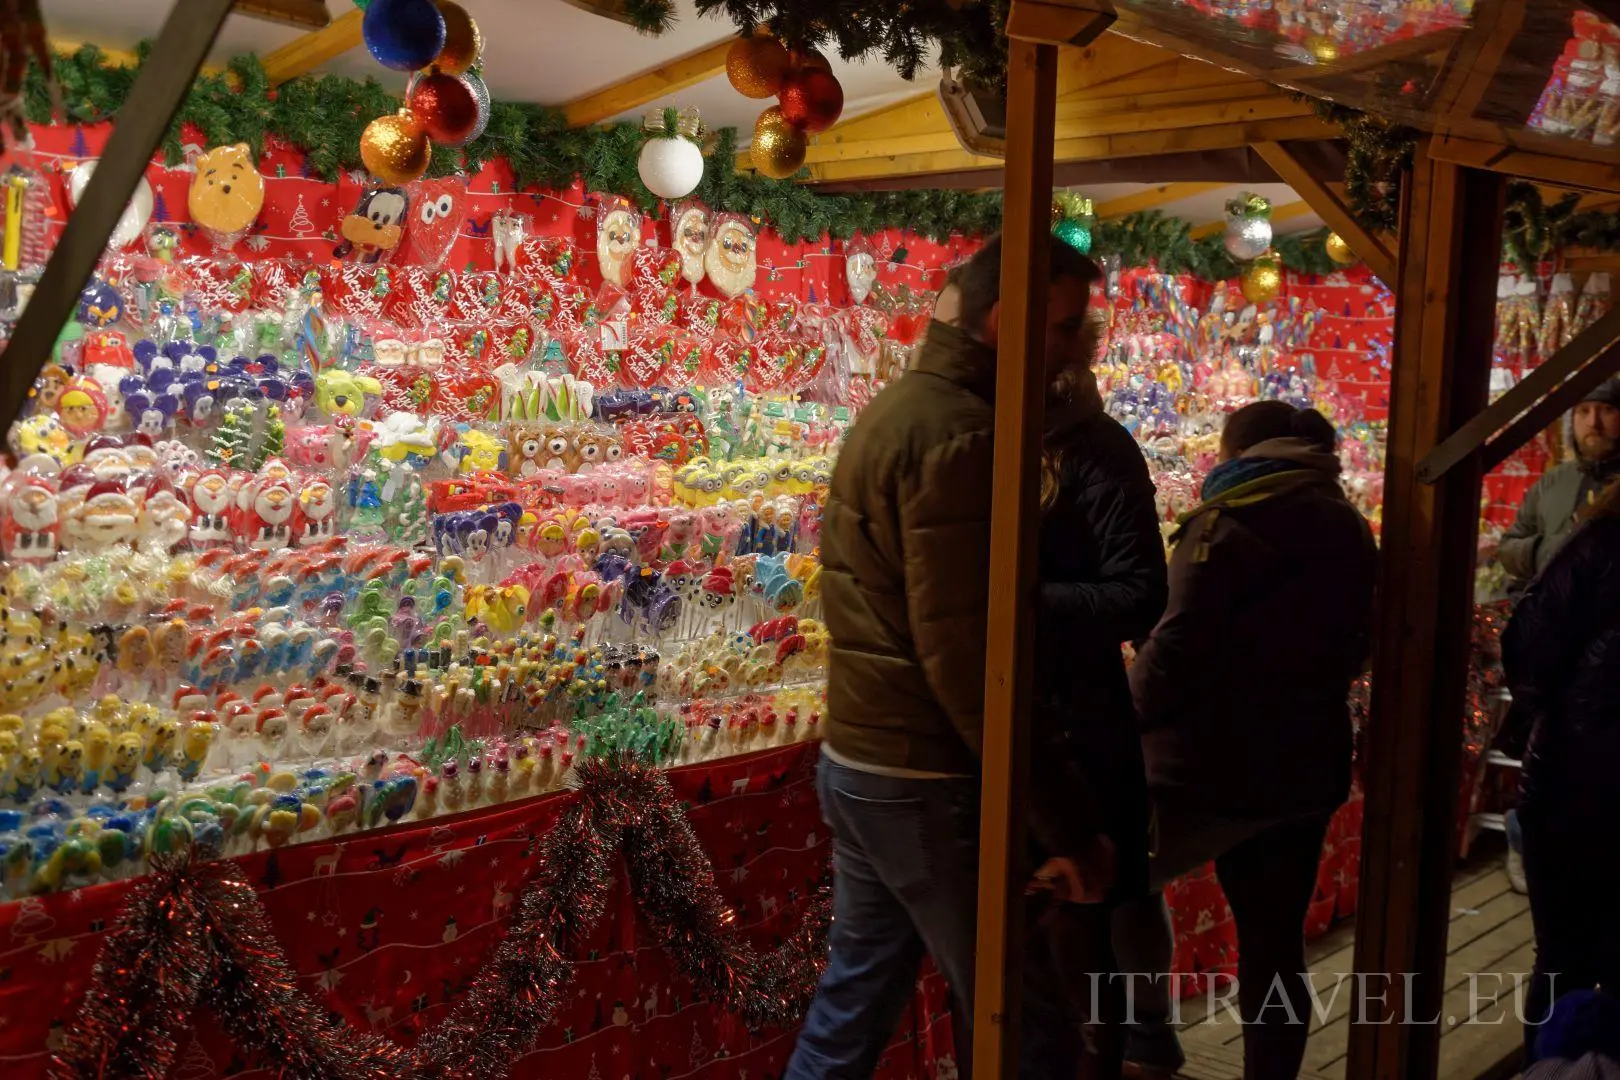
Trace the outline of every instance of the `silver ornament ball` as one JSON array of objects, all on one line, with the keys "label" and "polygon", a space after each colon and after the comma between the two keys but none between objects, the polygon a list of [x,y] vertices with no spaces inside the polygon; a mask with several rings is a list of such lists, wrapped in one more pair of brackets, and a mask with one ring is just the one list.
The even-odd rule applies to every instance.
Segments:
[{"label": "silver ornament ball", "polygon": [[1224,239],[1224,245],[1228,253],[1239,262],[1249,262],[1266,253],[1270,248],[1273,236],[1271,221],[1259,217],[1229,219]]}]

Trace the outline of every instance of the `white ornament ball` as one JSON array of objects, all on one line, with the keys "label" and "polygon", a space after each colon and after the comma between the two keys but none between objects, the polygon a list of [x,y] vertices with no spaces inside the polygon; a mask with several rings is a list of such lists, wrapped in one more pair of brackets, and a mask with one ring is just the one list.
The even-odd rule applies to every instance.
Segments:
[{"label": "white ornament ball", "polygon": [[679,199],[691,194],[702,180],[704,169],[703,153],[697,144],[683,137],[666,138],[657,137],[647,139],[639,154],[638,169],[641,180],[650,192],[665,200]]},{"label": "white ornament ball", "polygon": [[1228,223],[1224,241],[1227,252],[1235,259],[1241,262],[1251,261],[1266,253],[1270,248],[1273,236],[1271,221],[1259,217],[1233,218]]}]

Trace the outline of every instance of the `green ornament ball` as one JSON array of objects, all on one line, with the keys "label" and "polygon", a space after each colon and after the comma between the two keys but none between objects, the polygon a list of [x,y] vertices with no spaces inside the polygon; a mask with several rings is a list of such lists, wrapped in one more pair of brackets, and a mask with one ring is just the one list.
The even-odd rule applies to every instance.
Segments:
[{"label": "green ornament ball", "polygon": [[1053,228],[1053,236],[1066,243],[1083,254],[1089,254],[1092,246],[1092,232],[1084,223],[1073,219],[1065,219],[1058,222]]}]

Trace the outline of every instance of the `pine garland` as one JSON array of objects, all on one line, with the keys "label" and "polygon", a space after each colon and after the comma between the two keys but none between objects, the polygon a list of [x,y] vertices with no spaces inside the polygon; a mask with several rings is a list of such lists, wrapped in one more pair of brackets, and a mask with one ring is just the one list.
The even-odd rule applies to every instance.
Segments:
[{"label": "pine garland", "polygon": [[[361,167],[358,150],[361,134],[370,120],[398,109],[400,102],[373,79],[356,80],[334,75],[300,77],[272,88],[257,56],[235,57],[223,73],[198,76],[162,146],[169,164],[181,163],[183,125],[194,125],[208,145],[246,141],[257,153],[272,139],[304,152],[310,174],[329,180]],[[721,129],[696,195],[715,210],[741,213],[769,226],[789,243],[905,229],[937,241],[994,233],[1001,224],[1002,194],[930,189],[828,195],[794,182],[774,180],[735,169],[736,130]],[[497,156],[508,162],[517,185],[565,189],[579,178],[588,190],[623,195],[649,211],[659,202],[640,182],[637,162],[644,135],[636,123],[573,129],[559,110],[533,104],[495,102],[484,135],[460,151],[436,148],[431,174],[477,169]],[[1416,133],[1370,115],[1323,102],[1312,102],[1321,116],[1344,127],[1350,148],[1346,179],[1348,200],[1363,223],[1377,230],[1396,226],[1399,179],[1409,167]],[[1093,255],[1117,255],[1125,267],[1154,263],[1166,271],[1225,281],[1240,272],[1217,236],[1193,240],[1188,223],[1154,210],[1095,224]],[[1504,244],[1506,256],[1525,267],[1571,245],[1599,251],[1620,251],[1620,213],[1577,211],[1574,195],[1546,207],[1532,184],[1511,186]],[[88,45],[55,58],[67,122],[94,123],[113,117],[128,95],[138,69],[108,64],[100,50]],[[1322,247],[1323,233],[1277,237],[1274,247],[1288,269],[1323,275],[1334,268]],[[874,42],[898,32],[891,61],[902,65],[923,38],[885,28],[895,15],[881,3],[861,26]],[[26,118],[39,125],[52,122],[50,97],[41,74],[31,69],[25,87]],[[867,37],[842,37],[838,17],[817,18],[822,33],[833,36],[846,56]],[[712,5],[749,4],[764,23],[775,0],[702,0]],[[143,63],[150,50],[143,43],[136,55]]]}]

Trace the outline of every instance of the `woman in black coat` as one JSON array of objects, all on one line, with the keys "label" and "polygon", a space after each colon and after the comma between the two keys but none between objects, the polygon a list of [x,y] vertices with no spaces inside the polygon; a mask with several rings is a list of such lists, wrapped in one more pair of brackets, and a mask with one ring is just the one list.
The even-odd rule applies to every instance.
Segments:
[{"label": "woman in black coat", "polygon": [[[1060,747],[1035,747],[1031,775],[1042,776],[1066,765],[1073,779],[1063,786],[1078,826],[1107,838],[1111,857],[1086,859],[1089,867],[1107,866],[1109,881],[1095,904],[1062,906],[1049,921],[1055,958],[1078,1010],[1098,1023],[1081,1076],[1100,1078],[1117,1075],[1123,1051],[1124,990],[1119,981],[1093,987],[1092,973],[1116,971],[1110,935],[1111,912],[1119,903],[1140,896],[1146,888],[1149,809],[1144,767],[1121,646],[1144,636],[1163,612],[1167,590],[1164,551],[1152,482],[1137,442],[1106,413],[1087,362],[1095,351],[1087,330],[1048,400],[1043,466],[1035,636],[1036,731],[1059,739]],[[1093,989],[1104,989],[1110,1000],[1091,1001]]]},{"label": "woman in black coat", "polygon": [[1504,736],[1509,748],[1524,744],[1520,818],[1537,953],[1526,1005],[1528,1050],[1555,996],[1599,985],[1620,992],[1620,804],[1615,797],[1620,775],[1620,483],[1611,485],[1591,508],[1584,523],[1536,579],[1515,610],[1503,639],[1504,666],[1513,701]]},{"label": "woman in black coat", "polygon": [[[1341,490],[1335,431],[1319,413],[1277,401],[1259,401],[1234,412],[1222,430],[1221,463],[1207,476],[1201,504],[1182,519],[1169,565],[1169,606],[1129,671],[1156,818],[1151,899],[1122,906],[1115,918],[1115,945],[1127,971],[1168,974],[1173,942],[1159,888],[1212,860],[1233,911],[1239,941],[1238,986],[1248,1080],[1292,1080],[1301,1068],[1308,1028],[1290,1019],[1309,1015],[1309,989],[1304,978],[1304,924],[1329,820],[1349,792],[1352,740],[1347,690],[1367,657],[1377,552],[1369,527]],[[1167,975],[1151,983],[1137,979],[1130,1059],[1153,1072],[1173,1073],[1184,1061],[1172,1027]]]}]

